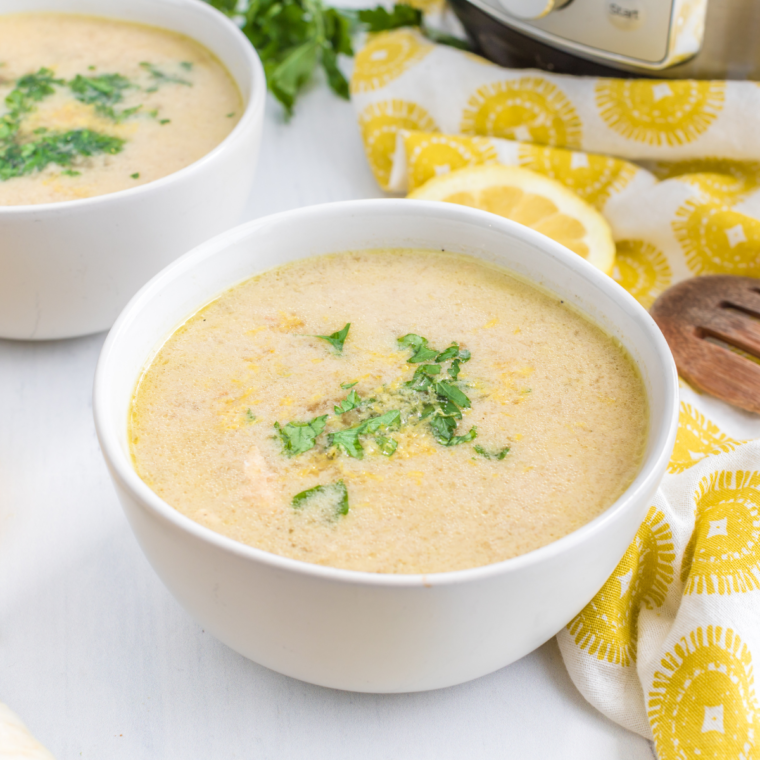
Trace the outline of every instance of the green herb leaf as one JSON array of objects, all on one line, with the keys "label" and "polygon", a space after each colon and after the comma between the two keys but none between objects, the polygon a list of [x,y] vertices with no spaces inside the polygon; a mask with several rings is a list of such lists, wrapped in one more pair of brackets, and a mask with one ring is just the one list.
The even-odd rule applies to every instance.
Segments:
[{"label": "green herb leaf", "polygon": [[350,383],[342,383],[340,387],[345,390],[347,390],[353,387],[358,384],[358,380]]},{"label": "green herb leaf", "polygon": [[341,415],[347,412],[355,409],[359,407],[361,403],[361,400],[356,392],[353,389],[341,403],[333,407],[336,415]]},{"label": "green herb leaf", "polygon": [[[53,71],[44,67],[39,69],[36,73],[23,76],[17,80],[14,91],[19,92],[22,97],[31,101],[38,102],[55,92],[54,85],[63,85],[65,80],[55,78]],[[6,104],[9,98],[13,96],[13,91],[6,97]]]},{"label": "green herb leaf", "polygon": [[406,4],[396,4],[390,12],[381,6],[371,9],[359,10],[357,15],[360,22],[366,26],[366,30],[372,33],[392,30],[404,27],[414,26],[421,27],[423,15],[421,11]]},{"label": "green herb leaf", "polygon": [[436,414],[429,418],[429,423],[436,441],[444,445],[448,445],[457,426],[457,422],[455,418],[448,416],[443,416]]},{"label": "green herb leaf", "polygon": [[364,455],[363,448],[359,440],[360,435],[377,433],[382,428],[388,428],[400,421],[400,410],[392,410],[379,416],[370,418],[356,426],[334,432],[328,436],[328,445],[334,445],[353,458],[362,459]]},{"label": "green herb leaf", "polygon": [[39,139],[25,143],[7,142],[0,142],[0,180],[5,180],[42,170],[52,163],[68,168],[77,156],[90,156],[102,153],[113,155],[121,151],[125,141],[119,138],[103,135],[90,130],[82,129],[58,134],[50,133]]},{"label": "green herb leaf", "polygon": [[97,113],[118,122],[122,121],[137,112],[141,107],[141,105],[118,112],[112,107],[122,101],[124,91],[135,86],[125,77],[119,74],[105,74],[94,77],[85,77],[79,74],[67,84],[77,101],[94,106]]},{"label": "green herb leaf", "polygon": [[447,442],[443,445],[452,446],[470,442],[477,437],[477,429],[474,425],[465,435],[461,436],[454,436]]},{"label": "green herb leaf", "polygon": [[443,416],[453,417],[458,420],[462,420],[462,413],[457,405],[448,400],[439,400],[439,405],[437,409],[437,413]]},{"label": "green herb leaf", "polygon": [[431,387],[432,383],[431,376],[440,373],[440,366],[436,365],[424,364],[416,369],[411,381],[406,382],[405,385],[415,391],[424,391]]},{"label": "green herb leaf", "polygon": [[336,349],[338,353],[342,353],[344,344],[348,334],[351,325],[348,322],[343,329],[330,335],[317,335],[311,336],[327,341]]},{"label": "green herb leaf", "polygon": [[475,445],[474,450],[479,454],[487,459],[495,459],[499,461],[503,460],[510,451],[510,447],[508,446],[500,450],[491,452],[488,451],[483,447],[479,445]]},{"label": "green herb leaf", "polygon": [[341,54],[352,57],[354,53],[352,45],[351,34],[351,19],[341,11],[334,8],[327,8],[324,12],[324,30],[325,36],[330,44],[331,51],[335,54]]},{"label": "green herb leaf", "polygon": [[459,346],[455,343],[451,343],[453,344],[436,356],[435,361],[438,362],[444,362],[453,359],[457,358],[459,354]]},{"label": "green herb leaf", "polygon": [[364,421],[361,425],[363,429],[362,432],[370,433],[374,433],[385,427],[391,427],[400,421],[400,410],[391,410],[379,416],[370,418]]},{"label": "green herb leaf", "polygon": [[265,63],[264,67],[268,85],[272,92],[283,105],[288,116],[292,115],[294,103],[297,94],[310,78],[318,60],[320,49],[319,42],[315,39],[309,39],[289,52],[281,61],[273,60]]},{"label": "green herb leaf", "polygon": [[436,359],[438,355],[438,351],[429,347],[427,339],[414,334],[408,334],[397,340],[398,344],[404,348],[411,348],[414,352],[413,356],[408,360],[408,363],[421,363]]},{"label": "green herb leaf", "polygon": [[247,423],[252,423],[256,421],[257,417],[253,414],[251,409],[249,408],[248,408],[245,415]]},{"label": "green herb leaf", "polygon": [[323,48],[321,52],[321,60],[322,66],[327,76],[328,84],[333,91],[340,97],[346,100],[350,100],[349,85],[348,81],[338,66],[337,57],[336,53],[330,48]]},{"label": "green herb leaf", "polygon": [[348,493],[344,481],[340,480],[333,484],[316,486],[301,492],[294,496],[291,502],[292,507],[296,509],[307,507],[317,499],[321,497],[325,497],[336,518],[347,514],[349,510]]},{"label": "green herb leaf", "polygon": [[456,386],[444,381],[440,381],[435,384],[435,390],[439,395],[449,399],[460,407],[463,408],[471,408],[471,403],[468,397],[460,390]]},{"label": "green herb leaf", "polygon": [[382,436],[377,436],[375,440],[382,454],[389,457],[393,455],[398,447],[398,443],[395,439]]},{"label": "green herb leaf", "polygon": [[282,442],[284,451],[289,457],[301,454],[313,448],[317,437],[323,432],[328,415],[324,415],[307,422],[290,422],[283,426],[276,422],[274,426],[278,433]]},{"label": "green herb leaf", "polygon": [[398,345],[403,348],[410,348],[415,352],[422,346],[427,344],[427,340],[416,334],[409,334],[397,339]]},{"label": "green herb leaf", "polygon": [[361,424],[360,426],[337,431],[328,435],[328,446],[335,446],[340,450],[352,457],[358,459],[363,459],[364,451],[359,439],[363,431]]},{"label": "green herb leaf", "polygon": [[[150,62],[140,62],[140,66],[149,73],[151,78],[154,82],[154,88],[166,84],[178,84],[186,86],[192,86],[191,82],[178,76],[166,73]],[[156,90],[147,90],[151,92]]]}]

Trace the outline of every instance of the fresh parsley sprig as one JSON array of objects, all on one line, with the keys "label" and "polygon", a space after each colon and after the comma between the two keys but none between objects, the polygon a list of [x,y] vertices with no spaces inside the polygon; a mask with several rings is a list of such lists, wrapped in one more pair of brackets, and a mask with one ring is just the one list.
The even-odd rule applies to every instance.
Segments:
[{"label": "fresh parsley sprig", "polygon": [[431,29],[425,25],[422,12],[404,4],[398,4],[390,11],[380,6],[375,8],[356,11],[341,10],[325,5],[319,0],[205,0],[212,6],[237,22],[257,51],[263,63],[269,90],[283,106],[287,117],[292,116],[296,98],[311,79],[314,72],[320,66],[324,70],[330,87],[340,98],[349,99],[349,85],[338,64],[338,55],[353,56],[352,33],[362,31],[373,33],[405,27],[416,27],[433,41],[462,48],[470,49],[466,42]]},{"label": "fresh parsley sprig", "polygon": [[[459,348],[458,343],[453,343],[443,351],[438,351],[430,346],[427,339],[415,334],[408,334],[396,340],[400,347],[411,349],[413,354],[407,361],[411,364],[422,364],[417,369],[411,381],[406,383],[407,387],[420,393],[435,394],[435,403],[427,403],[421,417],[427,420],[434,437],[439,444],[446,446],[452,446],[470,442],[477,437],[477,429],[474,425],[465,435],[455,435],[458,423],[462,418],[462,409],[471,408],[471,401],[462,390],[451,382],[438,379],[444,363],[450,361],[449,374],[453,382],[457,380],[462,363],[469,361],[471,357],[469,350]],[[436,363],[422,363],[432,361]]]}]

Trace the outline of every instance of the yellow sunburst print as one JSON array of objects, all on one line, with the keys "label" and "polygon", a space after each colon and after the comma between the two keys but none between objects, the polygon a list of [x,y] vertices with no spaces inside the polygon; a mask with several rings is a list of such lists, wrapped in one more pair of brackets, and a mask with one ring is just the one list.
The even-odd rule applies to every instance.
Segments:
[{"label": "yellow sunburst print", "polygon": [[672,224],[674,233],[683,250],[689,269],[695,274],[732,274],[746,276],[760,276],[760,221],[717,203],[706,203],[690,200],[679,208]]},{"label": "yellow sunburst print", "polygon": [[546,145],[578,147],[581,141],[582,127],[581,120],[571,102],[559,88],[544,78],[532,76],[490,84],[481,87],[471,96],[463,113],[460,131],[465,134],[492,136]]},{"label": "yellow sunburst print", "polygon": [[431,116],[420,106],[411,102],[395,99],[371,104],[359,115],[359,123],[368,160],[375,177],[382,188],[387,189],[393,162],[393,157],[396,146],[396,136],[399,130],[418,130],[424,132],[437,132],[438,128]]},{"label": "yellow sunburst print", "polygon": [[561,182],[598,210],[602,210],[611,195],[623,189],[636,174],[637,168],[627,162],[606,156],[571,151],[559,148],[543,147],[530,144],[521,144],[519,150],[519,164]]},{"label": "yellow sunburst print", "polygon": [[372,36],[363,49],[356,55],[354,71],[351,80],[351,92],[355,94],[379,89],[398,77],[422,59],[434,49],[434,45],[423,41],[415,32],[405,29],[388,32],[382,32]]},{"label": "yellow sunburst print", "polygon": [[706,158],[675,162],[660,162],[652,167],[654,174],[661,180],[676,178],[695,187],[705,196],[730,204],[736,204],[760,188],[760,163],[713,158]]},{"label": "yellow sunburst print", "polygon": [[652,507],[616,570],[593,600],[568,624],[568,630],[579,647],[598,659],[628,667],[636,661],[638,634],[638,618],[642,604],[648,609],[659,607],[664,603],[669,584],[673,581],[675,556],[672,533],[663,513]]},{"label": "yellow sunburst print", "polygon": [[685,402],[681,402],[677,436],[673,454],[668,466],[668,473],[681,473],[711,455],[732,451],[743,442],[731,438],[722,433],[718,427],[695,408]]},{"label": "yellow sunburst print", "polygon": [[715,626],[697,628],[679,641],[661,662],[661,669],[655,672],[648,702],[648,714],[653,733],[657,755],[660,760],[755,760],[760,750],[758,733],[757,706],[754,690],[751,652],[733,630]]},{"label": "yellow sunburst print", "polygon": [[412,191],[434,177],[467,166],[496,162],[498,157],[492,142],[486,138],[477,138],[448,135],[418,133],[407,134],[405,141],[408,164],[409,190]]},{"label": "yellow sunburst print", "polygon": [[609,127],[626,138],[656,146],[667,145],[671,146],[689,144],[706,131],[716,119],[723,105],[725,85],[721,82],[681,80],[600,79],[596,86],[596,103],[602,118]]},{"label": "yellow sunburst print", "polygon": [[703,478],[696,492],[696,518],[694,530],[685,550],[681,570],[681,579],[685,584],[684,594],[722,594],[741,593],[760,588],[760,472],[735,472],[722,471]]},{"label": "yellow sunburst print", "polygon": [[652,244],[639,240],[625,240],[616,242],[616,259],[612,277],[646,308],[650,307],[659,294],[669,286],[672,280],[671,268],[664,254]]}]

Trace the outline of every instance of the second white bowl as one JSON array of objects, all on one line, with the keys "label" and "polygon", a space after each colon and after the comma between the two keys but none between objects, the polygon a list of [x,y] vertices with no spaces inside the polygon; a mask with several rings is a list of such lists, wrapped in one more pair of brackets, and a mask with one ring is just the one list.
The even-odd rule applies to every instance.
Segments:
[{"label": "second white bowl", "polygon": [[108,329],[131,296],[155,274],[185,251],[239,222],[252,186],[263,124],[266,83],[260,60],[250,43],[233,23],[201,0],[0,0],[0,14],[35,11],[67,12],[109,17],[166,28],[192,37],[213,52],[227,68],[242,92],[245,110],[239,122],[223,142],[198,161],[175,173],[136,188],[80,200],[25,206],[0,206],[0,338],[29,339],[67,338]]}]

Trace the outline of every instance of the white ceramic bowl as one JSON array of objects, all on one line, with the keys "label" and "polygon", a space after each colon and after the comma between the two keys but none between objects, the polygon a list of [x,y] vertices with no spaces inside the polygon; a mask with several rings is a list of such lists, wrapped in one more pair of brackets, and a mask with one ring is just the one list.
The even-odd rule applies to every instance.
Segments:
[{"label": "white ceramic bowl", "polygon": [[263,123],[266,83],[260,60],[249,42],[231,21],[200,0],[0,0],[0,15],[15,12],[42,11],[71,12],[116,18],[167,28],[196,39],[219,57],[236,81],[244,98],[245,110],[238,124],[223,142],[195,163],[166,177],[132,189],[81,200],[25,206],[0,206],[0,338],[43,339],[71,337],[106,330],[136,291],[165,266],[197,244],[239,222],[252,185]]},{"label": "white ceramic bowl", "polygon": [[[658,328],[645,310],[615,282],[560,245],[531,230],[497,216],[453,204],[402,200],[373,200],[309,207],[250,222],[207,242],[172,264],[140,291],[118,319],[103,348],[95,379],[94,414],[100,443],[126,515],[148,559],[175,597],[205,628],[238,652],[276,671],[319,685],[367,692],[407,692],[448,686],[487,674],[525,655],[556,633],[591,599],[617,565],[644,517],[669,458],[677,429],[677,376],[671,354]],[[147,361],[178,325],[215,296],[255,273],[302,257],[354,249],[409,246],[460,252],[498,263],[576,306],[627,348],[642,373],[649,400],[649,432],[644,463],[638,477],[618,501],[596,519],[566,537],[526,555],[481,568],[429,575],[381,575],[312,565],[245,546],[199,525],[170,507],[138,477],[131,463],[127,432],[128,409],[137,380]]]}]

